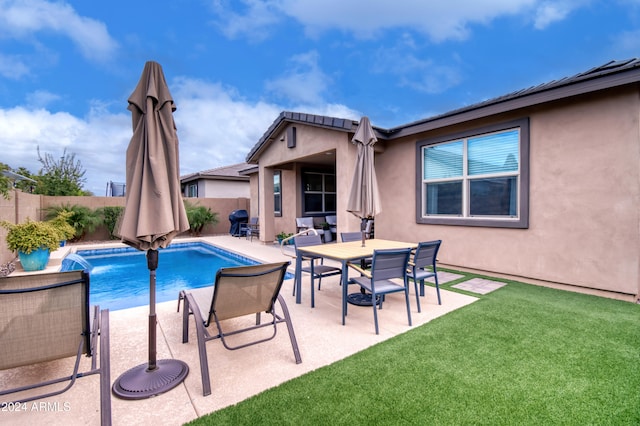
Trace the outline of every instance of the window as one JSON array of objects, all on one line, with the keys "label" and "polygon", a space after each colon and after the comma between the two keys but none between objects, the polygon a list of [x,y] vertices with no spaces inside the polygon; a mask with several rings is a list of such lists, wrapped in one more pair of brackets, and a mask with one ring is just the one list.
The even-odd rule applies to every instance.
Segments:
[{"label": "window", "polygon": [[305,215],[321,213],[334,213],[336,210],[336,179],[334,173],[314,172],[303,172],[303,209]]},{"label": "window", "polygon": [[273,172],[274,204],[274,216],[282,216],[282,194],[281,175],[281,171],[278,170]]},{"label": "window", "polygon": [[417,187],[417,223],[423,223],[455,225],[528,228],[528,155],[529,137],[528,120],[524,119],[496,126],[492,126],[456,135],[418,142],[417,147],[419,177]]},{"label": "window", "polygon": [[198,197],[198,187],[197,182],[195,183],[190,183],[188,186],[188,192],[187,196],[190,197]]}]

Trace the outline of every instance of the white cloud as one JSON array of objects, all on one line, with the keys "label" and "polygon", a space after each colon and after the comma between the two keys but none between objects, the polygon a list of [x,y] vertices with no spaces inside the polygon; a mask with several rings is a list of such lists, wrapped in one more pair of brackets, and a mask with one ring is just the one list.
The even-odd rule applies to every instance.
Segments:
[{"label": "white cloud", "polygon": [[212,83],[194,79],[178,78],[170,85],[177,107],[175,117],[180,143],[181,174],[185,174],[231,164],[243,162],[250,149],[254,146],[265,131],[277,117],[282,109],[275,105],[262,102],[249,102],[239,96],[235,89]]},{"label": "white cloud", "polygon": [[331,78],[323,72],[318,64],[319,54],[315,51],[311,51],[303,54],[296,55],[289,59],[288,63],[282,77],[275,79],[266,82],[266,90],[276,96],[287,99],[294,103],[299,103],[318,104],[322,102],[327,89],[331,83]]},{"label": "white cloud", "polygon": [[414,49],[405,45],[399,45],[393,48],[382,48],[377,51],[373,72],[393,74],[397,77],[397,84],[401,87],[409,87],[420,92],[432,94],[442,93],[448,89],[457,85],[463,80],[458,65],[458,61],[455,57],[445,64],[438,64],[433,59],[416,57]]},{"label": "white cloud", "polygon": [[[237,37],[241,33],[259,34],[262,38],[269,32],[278,14],[292,17],[304,26],[307,35],[316,36],[324,31],[337,30],[350,33],[359,38],[373,38],[381,32],[390,29],[411,29],[425,35],[433,41],[438,42],[451,39],[458,40],[466,39],[469,34],[469,24],[485,24],[496,18],[507,15],[530,14],[540,0],[485,0],[481,1],[459,0],[451,0],[444,2],[437,0],[426,1],[416,0],[375,1],[367,0],[262,0],[244,1],[245,8],[244,13],[232,12],[228,11],[228,5],[217,2],[217,9],[221,16],[233,16],[222,23],[227,34],[232,34]],[[550,6],[547,13],[551,13]]]},{"label": "white cloud", "polygon": [[553,23],[565,19],[567,15],[571,12],[572,8],[576,6],[576,2],[554,1],[546,1],[539,5],[536,10],[534,21],[534,27],[540,30],[544,29]]},{"label": "white cloud", "polygon": [[41,154],[48,153],[56,157],[61,155],[66,148],[68,153],[75,153],[86,171],[87,184],[86,188],[99,195],[103,195],[107,181],[124,178],[124,155],[131,133],[131,118],[124,113],[115,115],[92,111],[84,120],[66,113],[53,113],[44,109],[31,109],[17,107],[10,109],[0,110],[0,145],[11,148],[3,152],[2,161],[13,168],[24,167],[34,173],[39,172],[41,165],[38,160],[37,149],[40,148]]},{"label": "white cloud", "polygon": [[25,63],[22,58],[16,55],[6,55],[0,54],[0,75],[13,80],[18,80],[24,76],[29,74],[29,67]]},{"label": "white cloud", "polygon": [[246,36],[251,40],[256,41],[260,41],[268,37],[267,29],[281,20],[281,15],[275,7],[269,1],[253,0],[242,0],[241,2],[244,6],[244,13],[237,13],[230,10],[229,6],[221,1],[217,0],[212,5],[214,11],[218,15],[218,19],[215,23],[229,39],[234,39],[240,36]]},{"label": "white cloud", "polygon": [[32,108],[43,108],[54,102],[59,100],[61,97],[58,95],[44,90],[40,90],[31,93],[27,95],[27,105]]},{"label": "white cloud", "polygon": [[[36,174],[41,167],[37,155],[37,146],[43,153],[49,153],[55,157],[62,155],[65,148],[68,153],[74,153],[86,171],[87,182],[85,188],[97,195],[104,195],[107,181],[124,182],[126,176],[125,165],[125,155],[132,133],[131,116],[124,105],[119,113],[109,112],[104,103],[94,101],[86,117],[76,117],[67,113],[54,113],[42,108],[19,107],[8,109],[0,109],[0,146],[12,147],[2,154],[2,161],[13,168],[24,167]],[[284,108],[276,104],[259,101],[248,101],[241,96],[236,89],[211,82],[181,77],[168,83],[178,109],[174,113],[180,144],[181,175],[244,161],[248,153]],[[348,118],[358,119],[361,114],[339,104],[312,103],[298,105],[290,110]],[[55,98],[54,94],[44,92],[33,95],[33,99],[44,99]]]},{"label": "white cloud", "polygon": [[69,38],[79,49],[85,58],[97,61],[103,61],[111,58],[117,49],[117,42],[111,38],[104,23],[93,19],[81,16],[66,2],[49,2],[42,0],[2,0],[0,4],[0,34],[16,38],[34,44],[33,36],[37,33],[47,31],[61,34]]}]

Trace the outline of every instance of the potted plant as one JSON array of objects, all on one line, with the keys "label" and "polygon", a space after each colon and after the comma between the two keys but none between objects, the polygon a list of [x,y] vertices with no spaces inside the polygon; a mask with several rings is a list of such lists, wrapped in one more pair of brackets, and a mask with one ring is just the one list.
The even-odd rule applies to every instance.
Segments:
[{"label": "potted plant", "polygon": [[[282,241],[292,236],[293,234],[282,231],[278,234],[276,236],[277,239],[279,244],[282,244]],[[286,244],[291,244],[291,240],[290,240],[285,243]]]},{"label": "potted plant", "polygon": [[59,230],[49,222],[33,221],[28,218],[26,222],[19,224],[15,224],[5,221],[0,222],[0,225],[8,230],[6,240],[8,248],[13,251],[17,251],[24,271],[32,271],[41,270],[45,268],[48,262],[51,250],[55,250],[59,247],[61,234]]}]

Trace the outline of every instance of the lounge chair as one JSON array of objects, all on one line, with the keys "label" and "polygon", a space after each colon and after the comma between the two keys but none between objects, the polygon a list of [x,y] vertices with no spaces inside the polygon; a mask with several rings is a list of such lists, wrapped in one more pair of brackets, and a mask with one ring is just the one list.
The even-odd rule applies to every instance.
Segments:
[{"label": "lounge chair", "polygon": [[[314,279],[318,278],[318,290],[321,290],[321,281],[323,277],[325,277],[342,274],[342,268],[323,264],[324,258],[317,256],[312,257],[308,256],[304,256],[301,261],[309,261],[309,265],[301,268],[301,272],[308,272],[311,276],[311,308],[315,307],[315,298]],[[302,235],[294,237],[294,242],[296,249],[296,256],[300,256],[297,249],[301,247],[317,245],[323,244],[319,235]],[[321,263],[317,263],[318,259]]]},{"label": "lounge chair", "polygon": [[[421,312],[419,296],[424,296],[424,280],[430,277],[434,277],[438,300],[438,304],[441,305],[441,300],[436,265],[436,259],[439,248],[441,244],[441,239],[436,241],[424,242],[419,243],[412,260],[408,263],[409,267],[408,272],[409,276],[413,279],[416,296],[418,312]],[[420,295],[418,295],[418,281],[420,284]]]},{"label": "lounge chair", "polygon": [[[212,295],[211,288],[193,290],[189,292],[181,291],[180,296],[184,301],[183,320],[183,344],[188,342],[189,315],[193,314],[195,321],[204,396],[211,394],[211,390],[206,344],[209,340],[220,339],[225,349],[234,350],[274,339],[278,323],[286,323],[296,363],[302,362],[287,306],[280,293],[285,273],[290,262],[224,268],[217,272]],[[232,345],[227,341],[229,336],[252,331],[264,327],[273,327],[273,334],[255,339],[243,344]],[[256,323],[252,326],[230,330],[224,329],[221,321],[256,314]],[[261,311],[272,315],[269,322],[261,323],[260,315]],[[278,299],[283,315],[276,314],[275,303]],[[210,333],[208,328],[214,322],[218,332]]]},{"label": "lounge chair", "polygon": [[[101,425],[111,425],[110,361],[109,354],[109,311],[95,306],[91,316],[89,302],[89,274],[85,270],[41,274],[33,274],[0,278],[0,371],[76,356],[75,363],[71,375],[13,388],[0,390],[0,401],[22,403],[58,395],[70,389],[78,377],[100,374]],[[38,396],[28,391],[66,382],[66,388],[48,391],[40,390]],[[82,354],[92,357],[89,371],[78,371]],[[96,368],[97,344],[99,337],[99,367]]]},{"label": "lounge chair", "polygon": [[[349,263],[349,267],[359,271],[362,276],[351,278],[350,282],[360,285],[364,289],[370,292],[372,296],[372,300],[377,302],[372,303],[373,309],[375,328],[376,334],[379,334],[378,320],[377,315],[377,305],[381,310],[385,294],[400,292],[404,292],[409,326],[412,325],[410,310],[407,271],[407,265],[411,251],[408,247],[407,249],[395,249],[375,250],[373,256],[371,271],[367,271],[353,264]],[[400,279],[404,282],[400,284],[393,279]]]}]

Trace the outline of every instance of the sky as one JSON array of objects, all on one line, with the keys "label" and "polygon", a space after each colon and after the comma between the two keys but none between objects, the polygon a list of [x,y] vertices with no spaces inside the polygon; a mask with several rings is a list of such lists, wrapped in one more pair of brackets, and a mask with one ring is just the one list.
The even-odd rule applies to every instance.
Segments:
[{"label": "sky", "polygon": [[147,60],[161,63],[177,109],[174,115],[180,142],[181,175],[243,162],[248,152],[283,110],[357,119],[367,115],[375,127],[392,128],[580,72],[613,60],[640,57],[640,0],[179,0],[126,0],[92,1],[0,0],[0,161],[15,169],[23,167],[36,174],[41,168],[37,151],[57,158],[72,153],[86,171],[84,188],[98,195],[105,195],[107,181],[125,182],[125,152],[133,131],[127,100],[137,84]]}]

